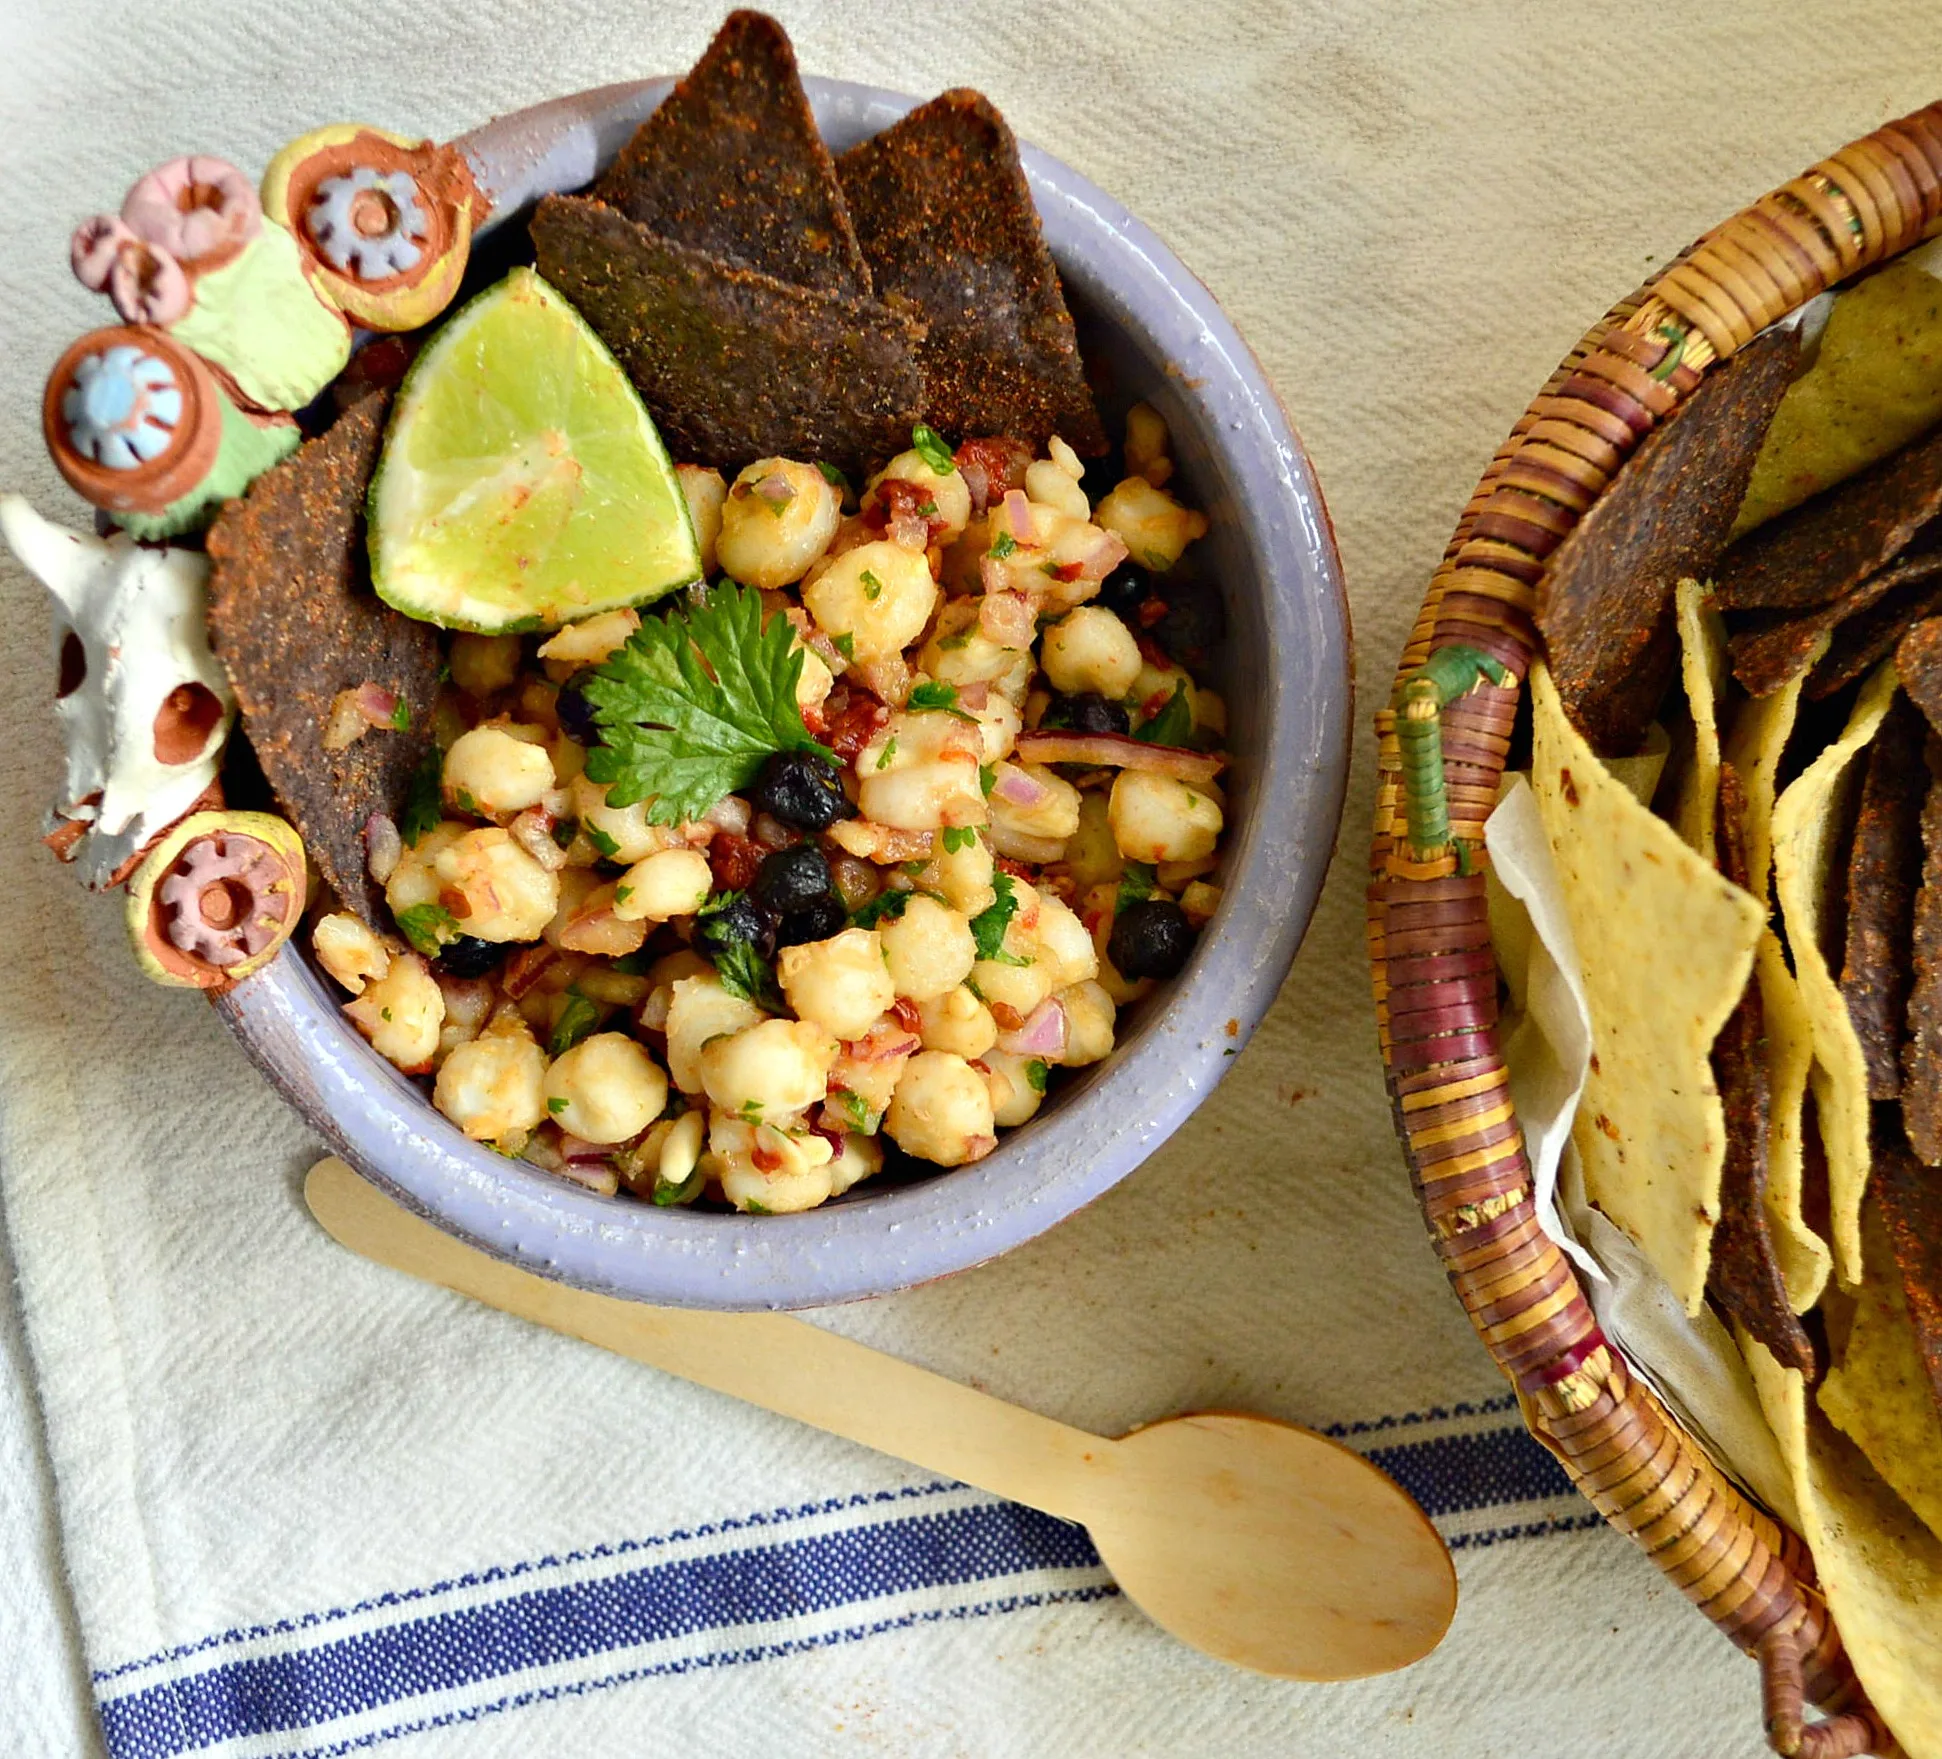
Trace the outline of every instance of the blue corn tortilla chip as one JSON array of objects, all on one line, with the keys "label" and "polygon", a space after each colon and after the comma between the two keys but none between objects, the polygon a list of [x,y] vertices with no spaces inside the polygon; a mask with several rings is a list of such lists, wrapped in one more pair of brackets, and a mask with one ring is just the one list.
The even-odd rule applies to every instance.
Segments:
[{"label": "blue corn tortilla chip", "polygon": [[[212,563],[207,612],[211,643],[235,687],[244,731],[280,806],[299,832],[312,860],[343,903],[373,927],[389,927],[382,892],[367,870],[364,827],[374,813],[395,818],[421,763],[432,750],[431,723],[442,658],[438,630],[401,614],[377,598],[369,581],[364,520],[366,490],[376,466],[391,394],[381,390],[369,395],[225,506],[206,539]],[[371,729],[344,750],[326,751],[321,740],[338,693],[369,683],[393,691],[403,712],[399,729]]]},{"label": "blue corn tortilla chip", "polygon": [[572,302],[628,371],[675,458],[707,460],[731,474],[755,458],[774,455],[821,460],[858,473],[903,449],[922,410],[921,327],[874,300],[795,286],[658,234],[595,198],[551,195],[541,201],[530,224],[540,272]]},{"label": "blue corn tortilla chip", "polygon": [[1746,534],[1721,556],[1715,580],[1715,600],[1724,610],[1800,610],[1842,601],[1908,548],[1922,527],[1942,513],[1942,427],[1864,471]]},{"label": "blue corn tortilla chip", "polygon": [[1074,328],[1011,131],[996,108],[974,91],[953,89],[841,155],[836,164],[859,240],[881,298],[916,312],[927,327],[920,353],[927,381],[924,419],[952,440],[995,435],[1015,436],[1040,452],[1055,432],[1085,457],[1104,454],[1107,440],[1080,360]]},{"label": "blue corn tortilla chip", "polygon": [[1637,752],[1678,667],[1673,594],[1680,578],[1708,579],[1722,555],[1764,435],[1799,360],[1799,338],[1794,330],[1769,330],[1707,376],[1691,396],[1648,436],[1550,559],[1539,588],[1537,620],[1552,675],[1571,720],[1594,750],[1605,757]]},{"label": "blue corn tortilla chip", "polygon": [[816,129],[787,34],[775,20],[757,11],[732,12],[695,66],[646,120],[590,193],[653,233],[791,284],[861,297],[871,293],[871,278],[847,212],[833,159]]}]

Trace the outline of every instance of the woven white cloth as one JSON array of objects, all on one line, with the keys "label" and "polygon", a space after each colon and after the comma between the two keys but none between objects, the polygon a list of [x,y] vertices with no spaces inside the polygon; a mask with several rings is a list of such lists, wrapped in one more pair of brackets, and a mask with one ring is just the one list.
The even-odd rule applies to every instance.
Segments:
[{"label": "woven white cloth", "polygon": [[[1373,765],[1365,724],[1447,533],[1494,444],[1586,322],[1707,225],[1848,138],[1937,95],[1942,14],[1914,0],[1611,7],[1235,0],[1188,6],[777,3],[807,70],[924,92],[976,84],[1030,137],[1129,203],[1214,287],[1281,387],[1328,490],[1352,586],[1365,698],[1341,861],[1285,995],[1222,1089],[1168,1147],[1104,1201],[1000,1264],[824,1322],[1102,1433],[1183,1407],[1249,1407],[1346,1432],[1415,1488],[1456,1545],[1464,1599],[1444,1648],[1408,1674],[1334,1689],[1273,1683],[1225,1669],[1162,1638],[1116,1593],[1075,1533],[358,1263],[309,1224],[296,1185],[316,1150],[203,1007],[138,977],[111,901],[84,895],[30,836],[57,775],[46,614],[36,589],[6,562],[1,663],[0,1199],[15,1282],[0,1333],[0,1754],[223,1753],[894,1755],[1751,1755],[1761,1751],[1754,1672],[1572,1496],[1533,1446],[1433,1262],[1387,1125],[1364,989],[1359,872]],[[60,347],[107,316],[67,276],[68,230],[153,162],[193,147],[254,168],[299,128],[347,116],[443,136],[552,93],[686,66],[718,21],[715,3],[570,7],[551,0],[182,0],[166,9],[6,0],[0,32],[0,172],[10,217],[0,261],[0,483],[80,523],[38,447],[38,389]]]}]

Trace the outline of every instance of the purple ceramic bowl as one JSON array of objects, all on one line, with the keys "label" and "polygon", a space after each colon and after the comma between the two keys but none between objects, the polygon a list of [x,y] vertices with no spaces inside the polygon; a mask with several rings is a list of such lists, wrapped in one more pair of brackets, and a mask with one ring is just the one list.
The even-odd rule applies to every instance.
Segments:
[{"label": "purple ceramic bowl", "polygon": [[[1121,1018],[1121,1041],[1110,1059],[1061,1084],[1039,1116],[979,1163],[902,1186],[864,1186],[816,1211],[772,1218],[704,1213],[599,1197],[469,1142],[347,1024],[332,988],[293,950],[216,1004],[249,1053],[334,1150],[414,1210],[470,1243],[545,1276],[631,1299],[711,1309],[798,1308],[878,1295],[976,1265],[1044,1232],[1135,1169],[1214,1088],[1276,994],[1310,918],[1332,850],[1343,796],[1352,710],[1348,619],[1331,524],[1305,455],[1258,364],[1206,289],[1137,218],[1061,163],[1027,146],[1023,161],[1087,351],[1105,360],[1118,396],[1150,400],[1169,420],[1185,499],[1209,514],[1211,559],[1226,596],[1230,635],[1215,679],[1229,702],[1232,767],[1223,902],[1184,974]],[[583,186],[610,160],[672,82],[659,80],[597,89],[495,120],[463,141],[498,226],[515,222],[540,194]],[[822,132],[838,151],[894,122],[915,100],[839,81],[806,81]]]}]

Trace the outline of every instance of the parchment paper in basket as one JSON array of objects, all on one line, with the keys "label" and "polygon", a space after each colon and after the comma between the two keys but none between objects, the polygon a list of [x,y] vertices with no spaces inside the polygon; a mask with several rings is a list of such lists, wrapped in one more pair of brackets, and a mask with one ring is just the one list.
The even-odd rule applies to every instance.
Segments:
[{"label": "parchment paper in basket", "polygon": [[[1588,1298],[1603,1332],[1716,1463],[1785,1522],[1797,1525],[1790,1481],[1742,1360],[1726,1329],[1709,1307],[1692,1317],[1634,1243],[1587,1200],[1570,1135],[1591,1054],[1591,1023],[1579,975],[1580,967],[1549,847],[1528,781],[1522,774],[1508,776],[1484,834],[1490,861],[1492,930],[1511,993],[1501,1032],[1512,1095],[1523,1131],[1540,1225],[1582,1269]],[[1666,751],[1661,739],[1642,756],[1610,766],[1643,798],[1649,799]]]}]

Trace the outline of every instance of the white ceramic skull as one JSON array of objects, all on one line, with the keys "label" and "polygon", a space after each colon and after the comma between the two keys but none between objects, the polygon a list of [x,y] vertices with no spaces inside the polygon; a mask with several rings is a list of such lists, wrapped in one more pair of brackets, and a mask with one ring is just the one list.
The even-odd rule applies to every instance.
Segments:
[{"label": "white ceramic skull", "polygon": [[64,783],[47,822],[49,836],[84,825],[72,848],[57,844],[91,888],[104,889],[143,846],[185,814],[213,780],[236,708],[232,688],[208,645],[204,619],[209,560],[199,552],[140,546],[123,533],[106,540],[68,530],[43,518],[19,495],[0,496],[0,536],[57,601],[60,678],[56,709],[68,753]]}]

